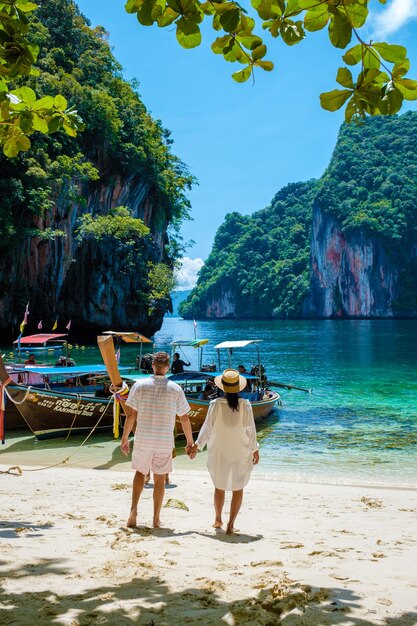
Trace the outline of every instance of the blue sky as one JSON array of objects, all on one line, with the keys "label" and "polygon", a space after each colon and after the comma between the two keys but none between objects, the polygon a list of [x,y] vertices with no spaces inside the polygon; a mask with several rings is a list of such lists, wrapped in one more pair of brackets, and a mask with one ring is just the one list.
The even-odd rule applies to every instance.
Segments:
[{"label": "blue sky", "polygon": [[[171,131],[174,142],[173,150],[187,165],[200,184],[190,194],[193,221],[184,223],[182,233],[185,241],[194,240],[196,244],[188,250],[180,285],[183,289],[192,286],[196,272],[210,252],[216,231],[227,212],[236,211],[247,214],[267,206],[277,191],[287,183],[321,176],[332,154],[343,114],[323,111],[319,103],[319,92],[336,88],[335,77],[343,52],[335,49],[329,44],[326,31],[308,34],[307,38],[297,46],[287,47],[279,40],[268,40],[268,58],[276,64],[274,72],[257,71],[255,83],[236,84],[230,74],[238,68],[211,52],[210,45],[215,36],[208,27],[204,30],[202,46],[190,51],[182,49],[177,42],[173,30],[141,26],[133,15],[125,13],[123,0],[78,0],[77,4],[93,26],[102,25],[110,32],[109,42],[128,79],[135,78],[139,81],[139,92],[149,111]],[[417,0],[393,0],[375,15],[369,27],[375,35],[375,40],[384,38],[392,43],[401,43],[407,47],[412,66],[410,76],[417,77],[416,21],[403,26],[404,19],[414,20],[417,15]],[[379,5],[371,1],[371,9]]]}]

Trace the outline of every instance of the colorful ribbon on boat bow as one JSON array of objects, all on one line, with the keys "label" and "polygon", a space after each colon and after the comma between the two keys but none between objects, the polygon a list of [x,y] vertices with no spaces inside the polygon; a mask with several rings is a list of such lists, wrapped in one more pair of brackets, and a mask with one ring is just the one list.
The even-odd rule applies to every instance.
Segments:
[{"label": "colorful ribbon on boat bow", "polygon": [[110,386],[110,390],[112,393],[114,401],[113,406],[113,430],[114,438],[118,439],[119,435],[120,413],[120,406],[126,402],[129,391],[128,385],[123,380],[122,389],[114,390],[113,386]]},{"label": "colorful ribbon on boat bow", "polygon": [[7,385],[14,381],[9,377],[4,382],[0,382],[0,439],[3,445],[5,442],[5,426],[4,422],[5,400],[5,389]]}]

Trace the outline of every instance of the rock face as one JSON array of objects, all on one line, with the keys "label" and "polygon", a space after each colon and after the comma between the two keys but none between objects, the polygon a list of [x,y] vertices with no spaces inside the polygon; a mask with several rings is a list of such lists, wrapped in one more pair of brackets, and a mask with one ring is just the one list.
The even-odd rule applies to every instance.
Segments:
[{"label": "rock face", "polygon": [[304,316],[311,317],[330,318],[334,317],[365,318],[392,317],[394,314],[393,305],[398,295],[398,277],[399,269],[392,258],[385,252],[381,241],[360,231],[350,235],[344,234],[339,223],[331,216],[322,212],[318,205],[313,212],[313,219],[311,253],[311,282],[310,289],[303,308]]},{"label": "rock face", "polygon": [[230,290],[222,287],[220,296],[213,298],[207,300],[205,317],[208,319],[231,319],[238,317],[235,310],[236,306],[235,304],[236,300],[234,296]]},{"label": "rock face", "polygon": [[[58,330],[62,331],[69,320],[73,320],[71,329],[78,338],[92,340],[95,333],[108,329],[138,330],[150,336],[160,328],[168,303],[160,303],[150,315],[148,307],[138,295],[145,288],[147,277],[147,260],[156,263],[166,260],[164,254],[167,224],[163,212],[151,199],[152,193],[145,181],[134,177],[124,179],[117,177],[111,186],[98,186],[80,190],[80,197],[87,199],[82,205],[76,201],[69,205],[67,197],[62,193],[44,219],[35,220],[34,226],[42,231],[47,228],[63,230],[67,236],[48,240],[33,238],[27,240],[26,246],[0,258],[0,338],[5,342],[15,339],[16,329],[22,319],[26,302],[30,302],[30,317],[25,332],[35,332],[39,320],[43,319],[43,331],[48,333],[54,320],[59,317]],[[139,258],[132,259],[128,249],[110,237],[101,241],[87,240],[78,242],[75,236],[77,218],[84,213],[107,214],[112,207],[128,205],[133,216],[142,219],[151,230],[152,242]]]}]

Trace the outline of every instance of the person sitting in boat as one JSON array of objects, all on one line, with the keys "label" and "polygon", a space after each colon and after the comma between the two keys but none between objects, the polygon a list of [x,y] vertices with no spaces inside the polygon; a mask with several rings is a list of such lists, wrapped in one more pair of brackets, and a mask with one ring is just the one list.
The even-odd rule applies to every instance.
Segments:
[{"label": "person sitting in boat", "polygon": [[[242,365],[238,365],[238,371],[240,375],[243,375],[248,374],[248,373],[244,365],[240,364]],[[252,391],[251,384],[249,380],[247,380],[247,383],[245,388],[243,391],[244,394],[249,393]],[[247,397],[245,396],[240,396],[243,397]]]},{"label": "person sitting in boat", "polygon": [[29,366],[36,365],[37,363],[35,359],[35,355],[34,354],[30,354],[28,358],[24,363],[25,366]]},{"label": "person sitting in boat", "polygon": [[184,372],[184,366],[189,366],[192,364],[189,362],[183,361],[180,357],[179,353],[174,353],[173,358],[173,360],[171,368],[171,372],[174,374],[180,373]]},{"label": "person sitting in boat", "polygon": [[198,399],[203,400],[210,400],[214,399],[217,395],[215,388],[214,389],[214,384],[207,383],[203,391],[198,397]]}]

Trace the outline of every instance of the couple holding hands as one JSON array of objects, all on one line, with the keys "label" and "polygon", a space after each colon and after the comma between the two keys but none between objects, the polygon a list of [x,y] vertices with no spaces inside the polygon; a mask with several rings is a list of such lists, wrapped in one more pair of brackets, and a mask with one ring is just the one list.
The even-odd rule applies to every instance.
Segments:
[{"label": "couple holding hands", "polygon": [[145,478],[150,469],[154,474],[154,485],[153,500],[154,508],[153,527],[161,527],[160,515],[165,489],[165,476],[172,471],[172,450],[174,446],[174,426],[178,414],[187,441],[186,452],[192,460],[207,444],[208,453],[207,466],[214,485],[215,528],[223,528],[222,514],[226,489],[233,492],[226,532],[231,534],[235,531],[234,523],[241,506],[244,488],[249,480],[253,465],[259,463],[259,454],[253,412],[249,401],[238,396],[239,391],[245,388],[246,380],[236,370],[228,369],[215,379],[215,383],[226,395],[211,402],[205,421],[195,442],[193,440],[191,425],[188,416],[190,408],[183,391],[179,385],[166,378],[170,363],[169,354],[157,351],[154,355],[153,368],[154,375],[147,379],[135,383],[131,389],[125,405],[126,417],[121,444],[122,454],[129,455],[129,437],[136,419],[136,426],[132,458],[132,467],[135,471],[132,490],[132,504],[127,526],[135,528],[137,521],[137,507],[145,482]]}]

